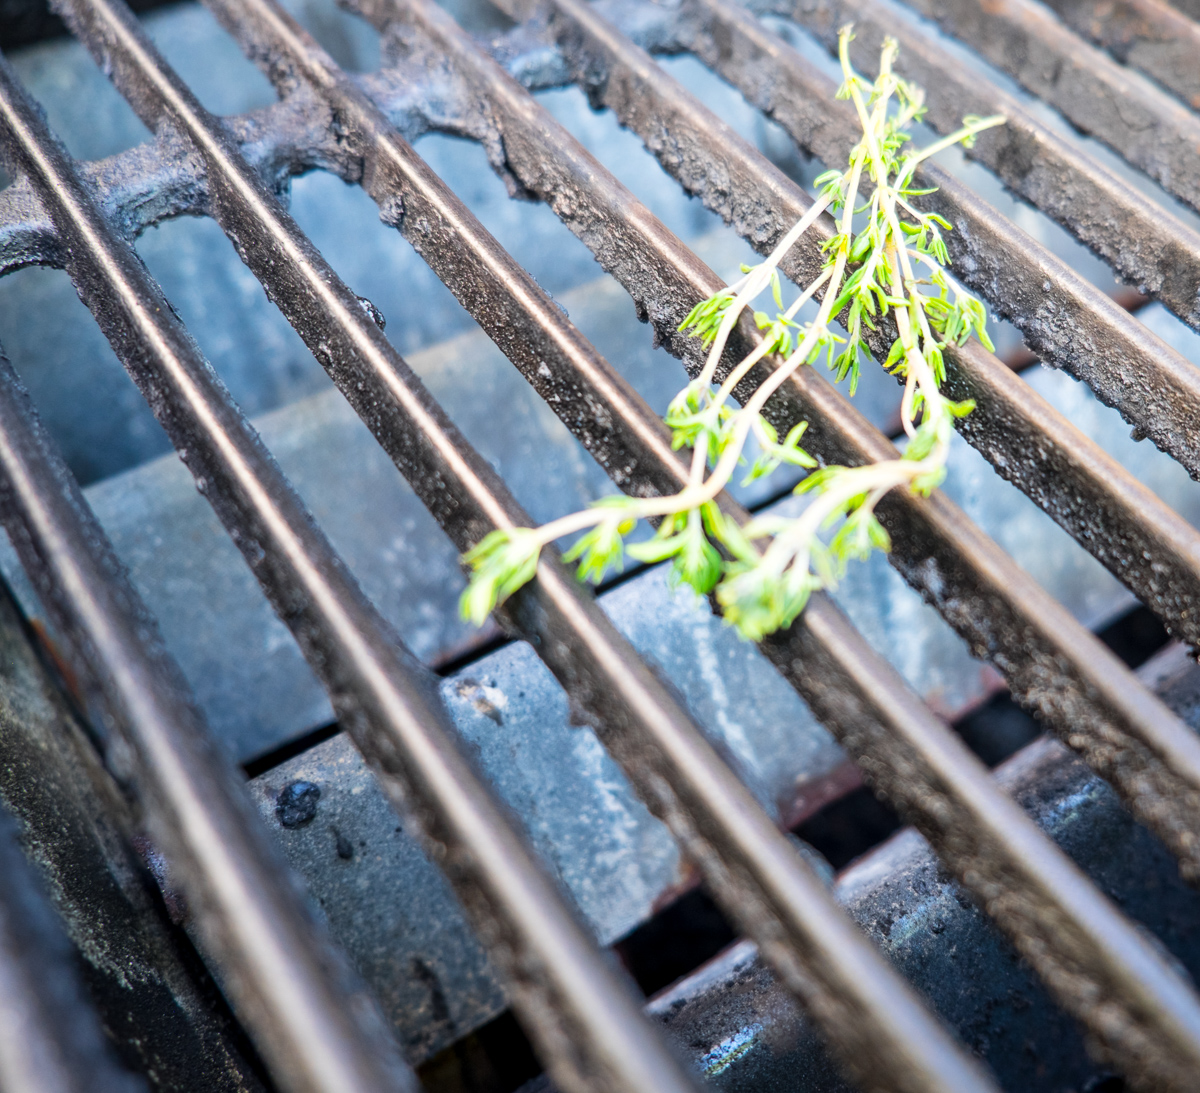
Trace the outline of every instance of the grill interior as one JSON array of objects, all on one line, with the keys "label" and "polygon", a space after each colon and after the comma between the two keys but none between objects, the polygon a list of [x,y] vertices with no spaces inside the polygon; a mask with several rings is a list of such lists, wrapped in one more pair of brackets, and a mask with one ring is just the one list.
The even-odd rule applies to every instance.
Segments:
[{"label": "grill interior", "polygon": [[[1200,677],[1200,489],[1200,128],[1193,12],[1155,2],[829,0],[572,0],[295,2],[212,0],[134,15],[121,0],[61,0],[66,38],[40,9],[0,11],[9,51],[0,72],[0,345],[0,506],[5,521],[0,822],[0,1090],[589,1090],[1192,1090],[1199,1065]],[[658,415],[703,359],[679,321],[804,214],[813,178],[844,159],[855,134],[828,52],[849,20],[864,72],[886,33],[900,40],[900,69],[928,91],[927,138],[973,114],[1005,113],[1008,125],[923,167],[928,206],[949,219],[953,269],[993,310],[997,354],[973,344],[948,356],[950,393],[979,404],[956,438],[945,487],[929,499],[891,495],[879,509],[895,548],[854,569],[787,631],[751,646],[657,567],[631,567],[592,597],[555,558],[480,632],[457,618],[461,554],[493,528],[547,521],[610,492],[669,493],[687,476]],[[854,397],[805,368],[769,404],[774,425],[809,421],[806,446],[825,462],[860,463],[893,453],[901,389],[875,368]],[[783,472],[719,499],[726,515],[798,510]],[[817,271],[827,222],[782,264],[799,284]],[[732,338],[731,364],[759,337],[749,321]],[[778,363],[769,359],[738,388],[743,399]]]}]

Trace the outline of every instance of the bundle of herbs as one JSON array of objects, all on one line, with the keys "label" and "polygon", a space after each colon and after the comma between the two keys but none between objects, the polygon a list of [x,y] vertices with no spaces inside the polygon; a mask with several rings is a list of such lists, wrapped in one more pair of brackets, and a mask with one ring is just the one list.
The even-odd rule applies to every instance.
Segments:
[{"label": "bundle of herbs", "polygon": [[[959,130],[921,150],[910,150],[906,127],[922,119],[923,93],[892,70],[898,47],[890,38],[882,48],[878,78],[870,82],[854,72],[847,53],[853,30],[841,31],[839,55],[844,79],[837,96],[852,101],[863,133],[844,170],[831,170],[816,180],[818,199],[761,264],[743,267],[743,277],[695,307],[679,329],[701,338],[708,352],[704,369],[673,399],[666,417],[675,448],[692,451],[687,487],[670,496],[643,498],[616,495],[538,528],[496,529],[463,557],[472,574],[460,604],[463,616],[481,625],[491,610],[532,578],[543,546],[582,531],[563,559],[578,562],[578,578],[598,583],[628,555],[647,564],[672,560],[672,577],[704,595],[714,590],[726,620],[752,641],[787,626],[800,614],[813,591],[834,587],[850,562],[890,548],[889,536],[874,514],[880,498],[897,487],[928,495],[944,478],[954,420],[972,412],[974,403],[949,401],[939,389],[945,378],[943,350],[975,336],[991,350],[984,307],[951,276],[943,235],[952,225],[913,204],[929,192],[913,185],[919,163],[953,144],[970,145],[978,133],[1005,120],[967,116]],[[797,424],[782,440],[761,411],[794,370],[824,360],[853,396],[863,362],[870,359],[864,337],[890,315],[896,335],[882,366],[905,381],[900,415],[908,441],[901,457],[865,466],[820,466],[800,445],[807,423]],[[721,513],[714,500],[737,472],[751,435],[759,448],[745,481],[767,476],[785,464],[810,471],[795,490],[812,498],[799,517],[761,516],[741,526]],[[825,244],[822,271],[784,308],[778,263],[827,211],[838,229]],[[731,333],[744,310],[769,291],[775,312],[753,311],[762,338],[717,386],[717,369]],[[731,402],[735,388],[756,364],[773,353],[777,366],[740,409]],[[625,543],[639,520],[659,520],[657,533],[645,542]],[[806,302],[820,298],[820,307],[811,322],[797,319]],[[842,334],[830,324],[844,314]]]}]

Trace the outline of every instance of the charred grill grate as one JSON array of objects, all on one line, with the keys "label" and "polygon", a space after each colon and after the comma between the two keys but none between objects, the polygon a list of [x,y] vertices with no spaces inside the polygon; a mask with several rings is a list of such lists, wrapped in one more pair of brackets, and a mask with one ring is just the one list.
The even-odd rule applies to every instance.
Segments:
[{"label": "charred grill grate", "polygon": [[[334,711],[391,800],[450,882],[552,1079],[565,1090],[684,1090],[699,1084],[641,1012],[463,748],[434,680],[363,593],[137,256],[130,240],[153,223],[187,214],[212,217],[459,551],[530,518],[278,201],[290,177],[319,167],[361,186],[620,488],[640,495],[677,490],[687,475],[655,413],[419,156],[409,143],[431,128],[480,141],[515,192],[543,200],[627,291],[661,343],[695,372],[698,347],[676,332],[689,308],[721,286],[717,276],[532,97],[529,90],[576,84],[640,138],[671,176],[765,252],[811,203],[805,191],[703,105],[645,51],[694,54],[778,123],[808,155],[839,162],[854,132],[827,76],[757,17],[784,16],[823,42],[853,18],[863,67],[886,30],[901,38],[902,64],[930,92],[930,125],[948,130],[964,112],[1006,113],[1010,125],[980,139],[974,158],[1189,326],[1200,327],[1200,235],[892,9],[888,2],[504,2],[517,27],[486,49],[429,0],[360,0],[355,10],[384,36],[384,69],[351,79],[274,0],[209,0],[208,7],[273,82],[281,101],[251,116],[216,119],[172,71],[121,0],[62,0],[59,12],[155,136],[151,143],[94,165],[71,159],[9,66],[0,67],[0,136],[14,181],[0,196],[0,264],[63,267],[330,696]],[[264,1068],[248,1061],[235,1081],[306,1092],[416,1088],[379,1014],[311,914],[234,778],[96,518],[8,365],[0,371],[0,458],[5,522],[100,732],[109,767],[130,793],[189,908],[190,922]],[[806,1011],[840,1064],[862,1087],[921,1093],[995,1089],[994,1081],[853,924],[818,875],[708,740],[688,707],[557,560],[547,558],[501,620],[543,660],[650,810],[666,824],[717,904]],[[792,628],[760,649],[856,761],[869,785],[910,821],[1086,1034],[1095,1053],[1136,1088],[1189,1090],[1200,1067],[1200,999],[1175,966],[1050,840],[830,600],[818,596]],[[1117,790],[1129,811],[1171,851],[1189,882],[1200,878],[1200,742],[1178,715],[946,497],[891,496],[879,510],[895,541],[891,563],[1026,706]],[[1062,17],[1125,60],[1124,68],[1030,3],[916,5],[1185,203],[1200,208],[1200,119],[1170,94],[1195,102],[1191,21],[1149,0],[1099,10],[1061,3]],[[1200,644],[1200,535],[1000,360],[974,345],[950,355],[953,396],[978,401],[963,436],[1121,581],[1181,643]],[[1200,471],[1200,375],[1194,365],[943,169],[926,168],[936,207],[951,223],[954,266],[1045,362],[1076,377],[1194,476]],[[891,441],[820,375],[805,369],[787,381],[769,411],[782,430],[808,419],[811,451],[832,463],[886,459]],[[86,1044],[63,1048],[61,1074],[13,1070],[12,1089],[96,1089],[102,1080]],[[798,281],[816,270],[819,237],[794,249],[784,271]],[[44,1017],[47,1041],[63,1030],[49,1001],[19,1003]],[[28,954],[0,930],[6,968],[28,968]],[[716,1076],[742,1040],[701,1056]],[[296,823],[317,792],[291,782]],[[16,1000],[29,980],[2,973],[0,991]],[[730,351],[738,360],[758,333],[746,323]],[[744,521],[742,505],[723,496],[724,512]],[[340,858],[355,849],[335,831]]]}]

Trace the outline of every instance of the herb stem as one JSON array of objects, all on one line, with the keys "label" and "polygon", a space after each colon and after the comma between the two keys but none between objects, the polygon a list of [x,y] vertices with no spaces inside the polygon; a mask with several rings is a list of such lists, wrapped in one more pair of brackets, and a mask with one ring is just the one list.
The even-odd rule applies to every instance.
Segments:
[{"label": "herb stem", "polygon": [[[579,578],[599,581],[610,567],[621,565],[626,537],[640,519],[660,520],[657,535],[626,549],[647,563],[673,559],[672,575],[703,593],[715,590],[727,621],[754,640],[793,622],[814,590],[834,586],[850,560],[890,548],[889,536],[874,514],[879,501],[896,487],[928,494],[944,477],[954,419],[971,412],[973,402],[953,403],[940,392],[944,348],[976,334],[989,348],[984,307],[943,269],[948,257],[941,232],[952,227],[935,213],[924,214],[907,199],[927,193],[909,185],[920,162],[955,143],[966,143],[1004,119],[966,117],[960,130],[916,153],[898,155],[909,136],[900,128],[923,116],[923,94],[892,71],[898,47],[890,37],[883,45],[878,76],[872,84],[856,74],[849,62],[850,27],[840,33],[839,55],[845,80],[837,96],[851,99],[864,135],[851,151],[845,172],[831,171],[817,180],[819,196],[760,264],[695,308],[680,327],[703,339],[709,350],[699,375],[673,401],[667,418],[676,448],[692,448],[686,485],[673,495],[653,497],[612,497],[536,528],[496,529],[464,556],[473,574],[462,600],[462,613],[477,622],[535,574],[541,549],[562,537],[582,533],[563,558],[580,559]],[[798,445],[808,423],[798,422],[782,441],[762,411],[794,373],[826,351],[830,365],[854,392],[868,336],[890,312],[896,333],[883,366],[904,376],[901,417],[909,442],[903,455],[864,466],[821,466]],[[712,503],[731,480],[752,434],[760,449],[748,478],[769,474],[784,462],[811,471],[795,489],[811,496],[810,504],[795,519],[763,515],[740,527]],[[826,244],[823,268],[785,309],[781,299],[779,266],[791,249],[827,210],[835,215],[837,231]],[[775,319],[755,311],[762,337],[713,389],[733,329],[747,308],[770,287],[778,309]],[[736,387],[769,355],[775,365],[738,410],[730,406]],[[797,323],[800,308],[820,294],[820,305],[811,323]],[[834,335],[829,325],[845,308],[846,339]],[[918,263],[930,272],[926,281],[915,277]],[[872,189],[868,200],[857,206],[865,183]],[[853,224],[861,214],[866,224],[856,236]],[[834,342],[846,343],[835,357]]]}]

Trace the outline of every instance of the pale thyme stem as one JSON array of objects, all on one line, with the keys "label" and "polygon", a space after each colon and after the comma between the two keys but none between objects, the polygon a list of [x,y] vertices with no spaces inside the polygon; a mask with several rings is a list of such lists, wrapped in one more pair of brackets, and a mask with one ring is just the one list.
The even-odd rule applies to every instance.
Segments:
[{"label": "pale thyme stem", "polygon": [[994,115],[975,120],[917,152],[906,157],[904,167],[901,172],[901,177],[907,181],[916,165],[928,158],[955,145],[968,138],[988,129],[1004,124],[1007,120],[1004,115]]},{"label": "pale thyme stem", "polygon": [[[894,40],[887,41],[881,55],[880,76],[887,79],[887,95],[881,92],[875,110],[870,118],[850,66],[848,55],[849,36],[842,35],[839,54],[872,161],[873,177],[877,187],[875,195],[888,223],[892,240],[887,247],[889,279],[895,298],[900,299],[902,290],[908,301],[907,307],[895,309],[897,327],[907,366],[906,383],[900,416],[906,432],[914,436],[913,407],[916,390],[925,398],[925,415],[927,419],[941,413],[944,400],[934,374],[913,335],[910,319],[914,317],[926,345],[936,343],[910,260],[908,247],[899,242],[904,239],[896,209],[898,199],[913,215],[918,215],[895,191],[905,185],[919,163],[930,156],[980,132],[1004,122],[1003,116],[976,119],[917,154],[907,157],[894,187],[888,181],[887,166],[879,146],[875,118],[890,96],[895,84],[891,69],[896,50]],[[909,106],[908,117],[915,115],[915,106]]]},{"label": "pale thyme stem", "polygon": [[832,194],[819,197],[805,214],[780,241],[765,261],[745,277],[745,283],[727,309],[720,327],[711,347],[704,367],[696,382],[701,388],[711,385],[729,336],[742,311],[769,283],[771,275],[782,259],[796,242],[832,203]]},{"label": "pale thyme stem", "polygon": [[[906,383],[901,406],[901,420],[909,437],[915,435],[913,404],[915,394],[918,389],[925,399],[925,415],[930,417],[942,412],[943,399],[934,374],[913,336],[909,308],[895,308],[896,323],[907,365]],[[890,242],[887,248],[889,280],[899,299],[899,290],[906,287],[902,280],[895,246]],[[915,289],[909,289],[910,308],[916,310],[922,322],[924,338],[932,341],[932,335],[929,331],[924,311],[911,297],[916,295]]]},{"label": "pale thyme stem", "polygon": [[813,501],[786,530],[776,535],[763,555],[762,565],[779,577],[792,564],[799,565],[803,557],[803,568],[807,570],[809,553],[808,546],[827,521],[841,513],[852,499],[865,493],[869,495],[859,509],[871,514],[880,499],[897,486],[907,485],[922,475],[937,469],[946,455],[939,444],[923,461],[896,459],[844,470],[839,477],[838,484],[814,495]]},{"label": "pale thyme stem", "polygon": [[[807,359],[813,348],[827,332],[847,264],[854,211],[863,165],[863,156],[856,153],[853,158],[851,172],[847,182],[840,228],[841,239],[833,266],[828,271],[828,276],[817,279],[809,288],[809,297],[818,290],[822,279],[827,279],[829,283],[817,315],[801,342],[778,369],[758,387],[752,397],[734,418],[734,440],[729,444],[705,486],[716,481],[718,486],[706,500],[711,500],[731,478],[748,433],[768,400]],[[775,249],[768,261],[777,262],[800,236],[793,228]],[[733,391],[728,379],[719,394],[722,402]],[[814,205],[799,223],[815,222],[814,212],[819,204]],[[765,355],[766,347],[761,343],[755,351],[758,355],[750,366]],[[821,208],[833,202],[831,195]]]},{"label": "pale thyme stem", "polygon": [[[755,364],[767,354],[770,348],[770,343],[764,339],[725,379],[714,400],[715,405],[721,405],[731,397],[734,389]],[[809,299],[832,277],[833,270],[832,266],[821,273],[793,303],[785,314],[785,318],[790,320]]]},{"label": "pale thyme stem", "polygon": [[[843,35],[840,51],[852,98],[864,130],[864,136],[871,158],[877,198],[891,233],[891,239],[885,248],[889,281],[895,299],[907,298],[907,306],[894,308],[895,319],[907,366],[905,388],[901,409],[901,418],[906,432],[911,436],[915,434],[912,419],[915,394],[919,389],[925,400],[925,417],[930,418],[942,412],[943,397],[930,367],[913,334],[912,321],[915,317],[927,345],[934,341],[905,246],[897,248],[896,243],[903,238],[895,205],[895,194],[888,180],[888,168],[879,146],[874,120],[890,96],[881,95],[871,118],[849,67],[847,38]],[[891,81],[891,63],[895,49],[885,46],[881,58],[881,78],[886,77]]]},{"label": "pale thyme stem", "polygon": [[708,460],[709,446],[709,438],[707,434],[703,434],[693,451],[689,475],[689,486],[699,486],[703,481]]}]

